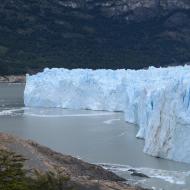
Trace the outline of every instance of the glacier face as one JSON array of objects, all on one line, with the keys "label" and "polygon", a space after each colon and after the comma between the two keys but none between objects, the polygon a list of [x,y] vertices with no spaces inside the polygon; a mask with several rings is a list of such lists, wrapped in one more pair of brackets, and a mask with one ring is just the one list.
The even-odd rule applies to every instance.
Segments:
[{"label": "glacier face", "polygon": [[62,69],[45,69],[44,72],[31,76],[27,75],[26,84],[24,95],[24,101],[26,106],[31,107],[56,107],[74,109],[87,109],[96,110],[119,111],[125,112],[125,121],[139,125],[139,131],[136,137],[145,139],[144,152],[153,156],[165,158],[183,162],[190,163],[190,75],[190,66],[179,67],[157,68],[151,67],[147,70],[140,70],[136,71],[132,70],[104,70],[76,69],[72,70]]}]

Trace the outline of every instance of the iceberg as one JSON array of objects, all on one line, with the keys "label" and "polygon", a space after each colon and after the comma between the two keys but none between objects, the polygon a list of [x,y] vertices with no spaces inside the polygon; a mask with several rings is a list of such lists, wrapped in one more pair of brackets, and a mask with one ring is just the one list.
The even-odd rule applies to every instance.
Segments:
[{"label": "iceberg", "polygon": [[144,152],[150,155],[182,162],[190,163],[190,75],[190,66],[184,66],[163,68],[157,68],[151,67],[146,70],[108,70],[102,69],[98,70],[84,69],[75,69],[71,70],[65,69],[50,69],[46,68],[43,72],[31,76],[27,75],[24,96],[24,102],[26,107],[52,107],[74,109],[85,109],[96,110],[117,111],[124,112],[126,122],[134,123],[140,127],[136,137],[145,139]]}]

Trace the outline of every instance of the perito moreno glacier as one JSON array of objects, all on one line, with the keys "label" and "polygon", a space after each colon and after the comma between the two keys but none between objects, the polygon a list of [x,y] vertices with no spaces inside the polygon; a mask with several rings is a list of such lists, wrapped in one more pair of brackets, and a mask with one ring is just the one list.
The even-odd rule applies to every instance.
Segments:
[{"label": "perito moreno glacier", "polygon": [[24,95],[25,106],[32,107],[53,107],[75,109],[88,109],[95,110],[118,111],[124,112],[126,121],[139,125],[139,131],[136,137],[145,139],[144,152],[153,156],[170,159],[183,162],[190,163],[190,66],[179,67],[157,68],[151,67],[147,70],[104,70],[76,69],[72,70],[62,69],[45,69],[44,72],[31,76],[27,75],[26,85]]}]

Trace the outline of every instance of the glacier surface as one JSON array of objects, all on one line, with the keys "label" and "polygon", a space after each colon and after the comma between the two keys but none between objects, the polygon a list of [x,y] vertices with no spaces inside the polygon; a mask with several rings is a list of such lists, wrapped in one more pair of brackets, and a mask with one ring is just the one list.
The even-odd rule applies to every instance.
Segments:
[{"label": "glacier surface", "polygon": [[62,69],[44,69],[44,72],[31,76],[27,75],[24,97],[25,106],[32,107],[53,107],[75,109],[88,109],[95,110],[118,111],[124,112],[126,121],[138,125],[139,129],[137,137],[145,140],[144,152],[153,156],[170,159],[182,162],[190,163],[190,66],[179,67],[157,68],[151,67],[147,70],[104,70],[76,69],[72,70]]}]

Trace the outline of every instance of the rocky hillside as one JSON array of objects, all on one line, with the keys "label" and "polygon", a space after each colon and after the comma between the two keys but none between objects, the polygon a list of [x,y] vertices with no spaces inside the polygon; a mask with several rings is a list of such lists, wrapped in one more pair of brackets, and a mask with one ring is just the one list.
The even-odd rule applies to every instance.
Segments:
[{"label": "rocky hillside", "polygon": [[71,189],[80,190],[144,190],[136,187],[132,187],[123,183],[124,179],[121,178],[111,172],[104,170],[102,167],[87,163],[77,159],[70,156],[63,155],[52,150],[46,147],[44,147],[34,142],[22,140],[16,137],[1,133],[0,134],[0,150],[5,150],[10,152],[14,152],[18,155],[20,155],[25,159],[25,164],[24,166],[27,171],[29,171],[30,176],[34,175],[35,171],[41,173],[52,172],[56,174],[57,170],[61,171],[62,175],[69,177],[69,186],[75,187]]},{"label": "rocky hillside", "polygon": [[182,64],[190,60],[190,0],[2,0],[0,6],[0,74],[19,74],[27,72],[32,73],[40,70],[45,67],[59,67],[74,68],[78,67],[89,68],[141,68],[149,65],[162,66],[170,64]]}]

